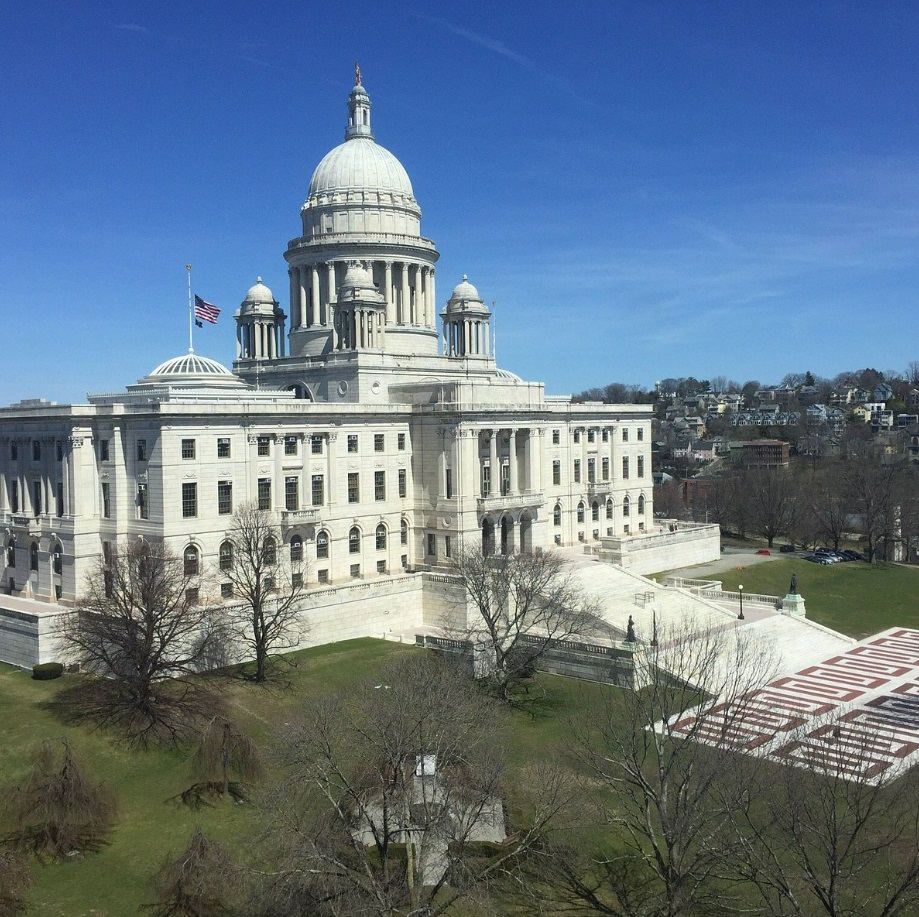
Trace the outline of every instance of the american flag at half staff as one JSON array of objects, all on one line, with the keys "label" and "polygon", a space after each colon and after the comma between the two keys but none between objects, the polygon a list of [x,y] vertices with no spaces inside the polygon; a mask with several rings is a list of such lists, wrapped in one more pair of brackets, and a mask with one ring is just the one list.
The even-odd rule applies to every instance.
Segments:
[{"label": "american flag at half staff", "polygon": [[198,327],[203,327],[202,322],[205,321],[212,324],[216,324],[221,310],[216,306],[207,302],[196,294],[194,297],[194,314]]}]

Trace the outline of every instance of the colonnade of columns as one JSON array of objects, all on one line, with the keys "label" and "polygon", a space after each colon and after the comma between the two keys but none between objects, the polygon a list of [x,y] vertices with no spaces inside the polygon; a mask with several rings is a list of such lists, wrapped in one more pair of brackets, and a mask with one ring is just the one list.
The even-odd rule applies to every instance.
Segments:
[{"label": "colonnade of columns", "polygon": [[336,350],[365,349],[382,349],[384,336],[383,314],[379,309],[350,307],[339,311],[336,320]]},{"label": "colonnade of columns", "polygon": [[461,318],[445,322],[443,326],[443,355],[448,356],[490,356],[490,327],[488,319]]},{"label": "colonnade of columns", "polygon": [[264,321],[245,322],[237,324],[237,359],[272,359],[285,356],[285,347],[283,329],[283,325],[272,320]]},{"label": "colonnade of columns", "polygon": [[[434,327],[436,303],[434,268],[427,264],[393,261],[372,261],[374,275],[386,300],[386,324]],[[289,270],[291,313],[291,330],[333,327],[334,321],[330,306],[337,298],[336,261],[308,265],[292,265]]]}]

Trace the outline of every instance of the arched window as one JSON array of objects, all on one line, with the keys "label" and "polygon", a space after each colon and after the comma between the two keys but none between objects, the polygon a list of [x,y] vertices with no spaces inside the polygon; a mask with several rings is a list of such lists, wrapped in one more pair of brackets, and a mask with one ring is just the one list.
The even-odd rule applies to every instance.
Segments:
[{"label": "arched window", "polygon": [[199,574],[199,551],[194,545],[190,544],[185,547],[183,556],[184,568],[184,575],[189,576],[193,576]]},{"label": "arched window", "polygon": [[645,499],[644,495],[640,495],[638,499],[638,505],[637,509],[639,514],[644,514],[645,510]]},{"label": "arched window", "polygon": [[228,540],[224,540],[219,547],[219,567],[221,571],[226,571],[232,569],[233,565],[233,544]]},{"label": "arched window", "polygon": [[630,515],[630,500],[628,496],[623,499],[622,511],[624,516],[626,517]]},{"label": "arched window", "polygon": [[29,555],[30,561],[30,571],[38,571],[39,547],[37,542],[32,542],[30,545]]},{"label": "arched window", "polygon": [[325,559],[329,557],[329,536],[326,530],[321,530],[316,537],[316,555],[317,559]]},{"label": "arched window", "polygon": [[400,526],[400,540],[402,545],[407,545],[408,543],[409,529],[407,521],[402,518]]},{"label": "arched window", "polygon": [[16,564],[16,560],[15,539],[11,537],[8,541],[7,546],[7,565],[12,568],[15,568]]},{"label": "arched window", "polygon": [[263,547],[264,563],[267,565],[272,566],[277,563],[277,545],[275,539],[269,536],[263,541]]},{"label": "arched window", "polygon": [[349,553],[354,554],[360,553],[360,545],[361,535],[359,527],[355,526],[350,529],[349,536]]},{"label": "arched window", "polygon": [[579,502],[577,509],[577,522],[582,524],[585,520],[585,506],[583,502]]},{"label": "arched window", "polygon": [[53,573],[58,575],[62,574],[63,549],[60,542],[55,542],[52,549],[52,565]]},{"label": "arched window", "polygon": [[592,504],[592,521],[599,521],[600,515],[599,504],[596,500]]},{"label": "arched window", "polygon": [[561,526],[562,520],[562,510],[561,505],[557,503],[554,508],[553,513],[553,520],[554,526]]},{"label": "arched window", "polygon": [[613,517],[613,502],[610,497],[606,502],[606,519],[610,521]]},{"label": "arched window", "polygon": [[375,544],[377,550],[382,550],[386,548],[387,544],[387,532],[385,524],[381,523],[376,527],[375,534]]},{"label": "arched window", "polygon": [[290,552],[290,559],[291,563],[297,563],[302,562],[303,556],[303,541],[300,535],[294,535],[291,539],[289,544]]}]

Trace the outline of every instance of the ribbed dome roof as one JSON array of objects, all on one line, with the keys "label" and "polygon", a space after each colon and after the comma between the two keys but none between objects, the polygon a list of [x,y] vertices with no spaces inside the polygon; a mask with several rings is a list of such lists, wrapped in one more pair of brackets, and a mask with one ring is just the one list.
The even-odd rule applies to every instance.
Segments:
[{"label": "ribbed dome roof", "polygon": [[244,385],[241,379],[217,361],[191,352],[175,357],[162,363],[139,381],[141,385],[197,382],[221,385]]},{"label": "ribbed dome roof", "polygon": [[249,288],[244,301],[260,303],[274,303],[274,298],[272,292],[262,281],[261,277],[258,277],[256,284]]},{"label": "ribbed dome roof", "polygon": [[455,288],[447,304],[447,313],[470,312],[478,312],[487,313],[488,311],[477,290],[468,280],[465,274],[462,280]]},{"label": "ribbed dome roof", "polygon": [[309,188],[308,196],[313,197],[324,192],[369,190],[374,191],[385,191],[413,198],[413,189],[406,170],[394,155],[369,137],[362,136],[352,138],[332,149],[320,162],[313,174]]}]

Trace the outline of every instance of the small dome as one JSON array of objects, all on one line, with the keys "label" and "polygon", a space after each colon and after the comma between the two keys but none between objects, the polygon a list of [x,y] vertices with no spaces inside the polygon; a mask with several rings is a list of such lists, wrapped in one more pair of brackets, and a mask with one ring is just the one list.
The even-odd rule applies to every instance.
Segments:
[{"label": "small dome", "polygon": [[271,290],[267,286],[263,284],[261,277],[257,277],[257,283],[248,289],[244,302],[274,304],[275,300]]},{"label": "small dome", "polygon": [[194,380],[224,384],[242,382],[239,378],[217,361],[190,352],[183,355],[175,357],[160,364],[139,382],[144,383],[189,381]]},{"label": "small dome", "polygon": [[468,282],[467,275],[464,274],[461,282],[454,289],[450,299],[462,299],[476,301],[481,301],[481,298],[477,290],[472,284]]},{"label": "small dome", "polygon": [[475,286],[468,282],[467,276],[463,274],[463,280],[455,287],[445,309],[449,313],[466,312],[489,313]]},{"label": "small dome", "polygon": [[353,262],[348,265],[346,273],[341,285],[343,287],[350,287],[362,289],[375,289],[375,285],[373,281],[372,274],[365,265],[358,262]]}]

